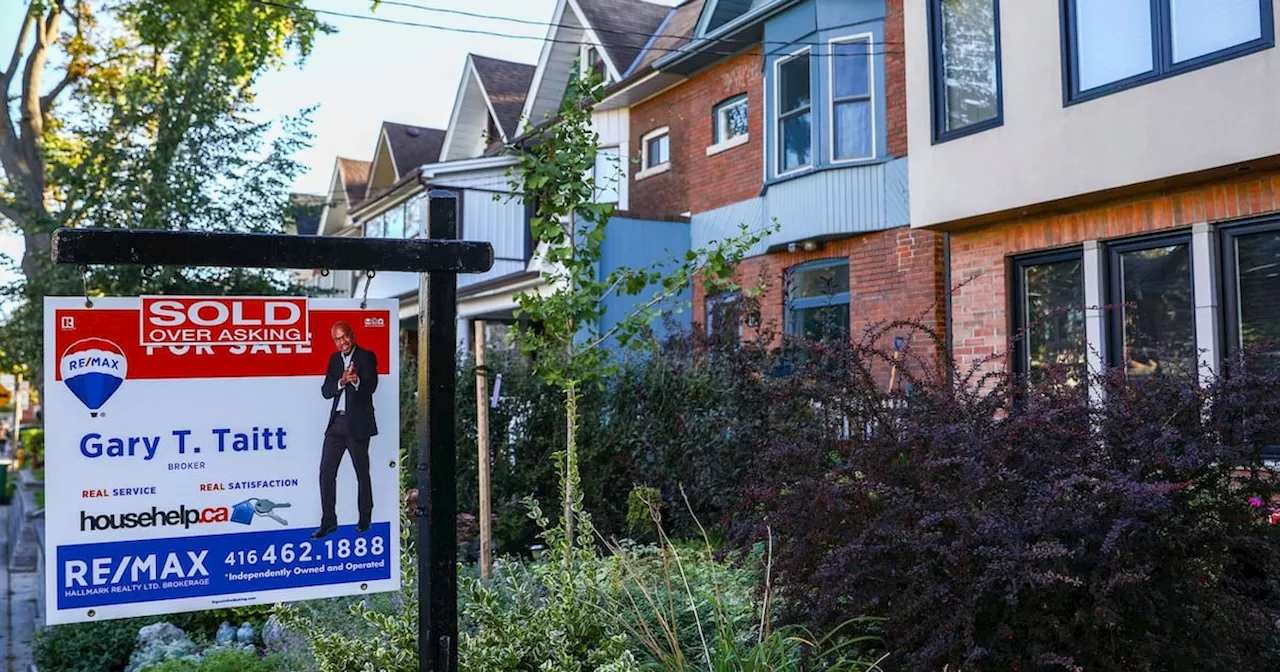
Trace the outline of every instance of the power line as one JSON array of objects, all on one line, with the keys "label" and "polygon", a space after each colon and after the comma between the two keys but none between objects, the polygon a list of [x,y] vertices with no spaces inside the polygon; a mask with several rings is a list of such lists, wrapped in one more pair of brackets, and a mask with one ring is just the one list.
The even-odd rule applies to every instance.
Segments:
[{"label": "power line", "polygon": [[[381,0],[379,4],[428,12],[437,13],[541,27],[554,28],[581,29],[581,26],[545,21],[541,21],[473,12],[418,4],[401,0]],[[739,40],[719,38],[710,41],[719,44],[738,44],[745,47],[757,44],[787,46],[810,44],[820,46],[820,42],[761,40]],[[663,36],[654,33],[593,27],[592,31],[598,34],[609,34],[649,38]],[[825,30],[835,30],[865,23],[865,20],[826,27]],[[901,45],[904,41],[871,42],[875,45]],[[704,38],[690,38],[691,41],[704,42]]]},{"label": "power line", "polygon": [[[250,0],[256,4],[297,12],[309,12],[313,14],[368,21],[404,27],[422,28],[447,32],[562,44],[579,45],[579,41],[498,32],[489,30],[460,27],[388,18],[379,16],[293,6],[269,0]],[[844,57],[887,55],[901,55],[906,53],[900,50],[868,51],[855,54],[838,54],[833,50],[824,53],[812,48],[811,53],[818,56],[837,55]],[[821,42],[796,41],[785,44],[794,47],[808,46],[813,47],[830,46]],[[741,51],[724,51],[702,50],[701,53],[720,56],[738,56]],[[683,48],[670,48],[647,46],[643,51],[670,52],[685,52]],[[725,40],[700,38],[692,41],[698,44],[726,44],[733,42]],[[883,42],[866,42],[872,46],[890,44]],[[761,44],[756,41],[750,41],[749,44]],[[775,51],[765,55],[772,55],[780,52]]]}]

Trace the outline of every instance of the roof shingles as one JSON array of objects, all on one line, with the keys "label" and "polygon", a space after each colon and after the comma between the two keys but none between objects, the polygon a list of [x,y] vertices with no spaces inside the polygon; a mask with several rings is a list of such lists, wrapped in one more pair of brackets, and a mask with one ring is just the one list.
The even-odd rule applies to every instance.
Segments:
[{"label": "roof shingles", "polygon": [[578,4],[587,22],[595,31],[609,57],[621,76],[625,76],[653,35],[672,11],[671,7],[637,0],[581,0]]},{"label": "roof shingles", "polygon": [[445,135],[445,130],[414,126],[384,121],[383,125],[389,144],[397,175],[404,176],[419,166],[438,162]]},{"label": "roof shingles", "polygon": [[347,198],[348,207],[354,207],[365,199],[371,167],[371,162],[338,157],[338,164]]},{"label": "roof shingles", "polygon": [[502,60],[471,54],[470,57],[476,72],[481,81],[496,116],[496,121],[507,138],[513,138],[520,133],[519,120],[536,68],[532,65]]}]

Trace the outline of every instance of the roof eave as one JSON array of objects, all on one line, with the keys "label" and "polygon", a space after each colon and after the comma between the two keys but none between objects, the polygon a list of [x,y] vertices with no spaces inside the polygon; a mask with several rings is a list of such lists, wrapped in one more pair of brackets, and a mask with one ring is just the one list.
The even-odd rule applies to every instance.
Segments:
[{"label": "roof eave", "polygon": [[741,40],[750,31],[760,31],[759,36],[750,36],[758,40],[763,38],[763,22],[785,9],[799,3],[801,0],[782,0],[758,8],[742,15],[718,28],[714,31],[701,37],[693,37],[688,44],[680,49],[656,60],[653,64],[653,69],[684,74],[690,74],[723,57],[720,53],[710,54],[706,53],[717,45],[721,40],[736,39]]}]

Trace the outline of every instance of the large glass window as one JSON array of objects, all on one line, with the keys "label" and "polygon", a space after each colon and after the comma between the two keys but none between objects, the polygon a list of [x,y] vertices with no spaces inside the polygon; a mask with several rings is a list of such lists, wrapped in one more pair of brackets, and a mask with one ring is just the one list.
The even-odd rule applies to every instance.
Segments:
[{"label": "large glass window", "polygon": [[597,203],[619,203],[622,172],[620,156],[620,151],[618,147],[602,147],[597,150],[593,177],[595,184],[595,198]]},{"label": "large glass window", "polygon": [[403,203],[393,207],[384,214],[385,224],[384,237],[398,239],[404,237],[405,231],[405,213]]},{"label": "large glass window", "polygon": [[848,339],[850,332],[850,281],[848,259],[832,259],[806,263],[789,269],[786,285],[787,295],[786,331],[788,335],[814,341]]},{"label": "large glass window", "polygon": [[777,90],[776,100],[778,115],[776,136],[779,174],[789,172],[811,165],[812,123],[810,64],[809,51],[805,51],[777,62],[776,86]]},{"label": "large glass window", "polygon": [[417,238],[425,235],[425,227],[427,198],[424,194],[412,198],[405,204],[405,225],[404,238]]},{"label": "large glass window", "polygon": [[1249,53],[1273,45],[1272,0],[1061,0],[1065,3],[1068,39],[1064,47],[1070,99],[1074,101],[1087,99]]},{"label": "large glass window", "polygon": [[1001,120],[999,29],[999,0],[929,0],[932,41],[932,67],[935,140],[943,140],[999,125]]},{"label": "large glass window", "polygon": [[833,160],[848,160],[874,157],[874,116],[872,96],[872,86],[873,82],[871,36],[831,42],[831,49]]},{"label": "large glass window", "polygon": [[385,215],[381,214],[367,221],[365,228],[365,237],[376,238],[380,238],[384,236],[385,226]]},{"label": "large glass window", "polygon": [[1229,335],[1232,347],[1263,348],[1280,356],[1280,222],[1227,230],[1224,248],[1227,274],[1227,292],[1226,303],[1231,331]]},{"label": "large glass window", "polygon": [[705,321],[708,339],[718,345],[737,345],[740,341],[741,306],[740,295],[735,292],[722,292],[705,298]]},{"label": "large glass window", "polygon": [[1186,236],[1119,244],[1111,247],[1112,329],[1112,358],[1114,364],[1123,366],[1131,376],[1175,371],[1185,373],[1194,371],[1197,360],[1190,241]]},{"label": "large glass window", "polygon": [[716,106],[713,112],[714,144],[720,144],[748,135],[748,97],[744,94],[730,99]]},{"label": "large glass window", "polygon": [[1014,262],[1015,306],[1015,369],[1033,382],[1061,376],[1070,384],[1077,385],[1085,381],[1086,340],[1084,318],[1083,259],[1079,250],[1024,257]]}]

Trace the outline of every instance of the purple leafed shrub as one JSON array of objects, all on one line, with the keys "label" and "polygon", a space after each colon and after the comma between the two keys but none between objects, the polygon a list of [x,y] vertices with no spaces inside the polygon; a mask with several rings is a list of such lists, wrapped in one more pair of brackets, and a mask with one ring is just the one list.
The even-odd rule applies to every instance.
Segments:
[{"label": "purple leafed shrub", "polygon": [[917,329],[897,363],[885,336],[904,327],[899,323],[871,331],[855,345],[812,345],[802,357],[779,355],[792,363],[788,376],[769,379],[762,430],[753,436],[754,465],[748,500],[755,539],[768,527],[777,539],[777,580],[792,618],[823,629],[860,615],[881,616],[894,670],[1233,670],[1280,670],[1280,526],[1269,525],[1270,504],[1280,488],[1263,464],[1263,448],[1280,442],[1280,370],[1272,359],[1243,357],[1206,388],[1184,375],[1129,378],[1114,372],[1092,378],[1106,399],[1092,405],[1077,372],[1054,371],[1030,388],[988,366],[953,375],[932,356],[943,349],[927,331]]}]

